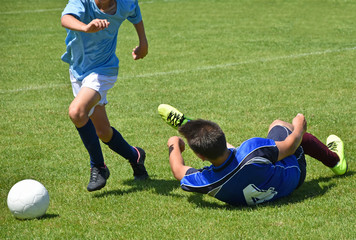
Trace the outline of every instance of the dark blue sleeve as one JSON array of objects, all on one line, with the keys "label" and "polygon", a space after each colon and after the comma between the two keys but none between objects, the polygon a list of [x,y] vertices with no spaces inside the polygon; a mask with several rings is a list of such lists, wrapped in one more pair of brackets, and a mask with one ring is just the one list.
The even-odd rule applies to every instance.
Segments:
[{"label": "dark blue sleeve", "polygon": [[277,146],[266,146],[262,148],[261,148],[256,151],[258,155],[259,156],[265,158],[269,160],[273,163],[276,163],[278,159],[279,149],[278,150]]},{"label": "dark blue sleeve", "polygon": [[199,170],[194,168],[190,168],[186,171],[185,175],[189,175],[193,173],[200,171]]},{"label": "dark blue sleeve", "polygon": [[278,158],[279,151],[276,145],[274,140],[270,139],[260,138],[253,138],[244,142],[240,147],[244,147],[244,151],[249,151],[249,154],[245,157],[251,159],[256,157],[260,157],[265,158],[269,160],[273,163],[277,162]]}]

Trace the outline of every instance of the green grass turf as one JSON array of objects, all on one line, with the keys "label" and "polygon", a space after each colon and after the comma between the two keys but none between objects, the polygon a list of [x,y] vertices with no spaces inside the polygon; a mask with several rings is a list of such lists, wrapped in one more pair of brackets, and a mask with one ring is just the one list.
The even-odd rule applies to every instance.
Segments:
[{"label": "green grass turf", "polygon": [[[141,0],[141,6],[149,44],[149,54],[144,60],[132,61],[131,50],[137,45],[137,37],[132,25],[126,21],[120,29],[117,52],[121,60],[119,80],[109,94],[108,113],[112,123],[131,144],[143,147],[147,153],[147,167],[152,179],[141,183],[134,182],[129,164],[104,146],[102,150],[112,174],[105,189],[89,194],[85,189],[89,178],[88,156],[74,127],[67,116],[67,108],[73,98],[68,75],[68,66],[59,59],[65,48],[65,31],[60,25],[60,13],[66,4],[66,0],[20,0],[16,1],[2,0],[0,14],[0,116],[0,239],[9,239],[249,239],[355,239],[355,197],[356,87],[355,79],[356,59],[356,1],[338,0],[271,1],[263,0]],[[247,138],[266,135],[268,125],[276,118],[289,121],[299,112],[306,115],[309,131],[324,141],[329,134],[336,134],[344,140],[346,157],[349,162],[349,172],[344,177],[335,177],[331,171],[315,160],[307,157],[307,178],[303,186],[284,199],[255,207],[232,207],[207,196],[183,192],[170,173],[166,140],[177,132],[161,121],[156,109],[160,103],[167,103],[177,107],[189,115],[216,121],[225,131],[229,142],[237,146]],[[27,178],[36,179],[45,185],[50,195],[50,205],[46,215],[40,219],[21,221],[15,219],[7,209],[6,200],[7,194],[13,184]],[[204,166],[189,149],[184,154],[187,164],[198,168]]]}]

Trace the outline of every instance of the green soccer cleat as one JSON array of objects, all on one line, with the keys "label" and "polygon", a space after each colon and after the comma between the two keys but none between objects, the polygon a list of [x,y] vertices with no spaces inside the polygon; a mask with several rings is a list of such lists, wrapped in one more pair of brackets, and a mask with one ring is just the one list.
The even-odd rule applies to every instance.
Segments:
[{"label": "green soccer cleat", "polygon": [[332,171],[337,175],[341,175],[345,174],[348,168],[348,166],[346,160],[344,156],[344,145],[341,139],[335,135],[330,135],[327,139],[326,143],[328,148],[332,151],[336,153],[339,157],[340,160],[339,161],[337,165],[331,168]]},{"label": "green soccer cleat", "polygon": [[191,120],[193,119],[191,119],[185,116],[185,115],[175,108],[167,104],[160,104],[158,108],[158,111],[164,121],[171,126],[176,129]]}]

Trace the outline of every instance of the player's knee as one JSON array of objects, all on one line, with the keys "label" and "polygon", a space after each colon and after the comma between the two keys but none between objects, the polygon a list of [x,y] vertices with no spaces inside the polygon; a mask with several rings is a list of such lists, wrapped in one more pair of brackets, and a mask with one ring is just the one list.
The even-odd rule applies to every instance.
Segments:
[{"label": "player's knee", "polygon": [[272,128],[277,125],[283,126],[283,121],[278,119],[276,120],[275,120],[270,124],[270,128]]},{"label": "player's knee", "polygon": [[83,122],[86,121],[87,117],[85,111],[84,111],[79,108],[74,106],[70,106],[68,110],[68,114],[70,118],[74,124],[79,125]]},{"label": "player's knee", "polygon": [[291,130],[292,132],[293,130],[293,125],[287,122],[277,119],[278,120],[275,120],[271,123],[269,127],[269,132],[273,127],[278,126],[282,126],[287,128]]}]

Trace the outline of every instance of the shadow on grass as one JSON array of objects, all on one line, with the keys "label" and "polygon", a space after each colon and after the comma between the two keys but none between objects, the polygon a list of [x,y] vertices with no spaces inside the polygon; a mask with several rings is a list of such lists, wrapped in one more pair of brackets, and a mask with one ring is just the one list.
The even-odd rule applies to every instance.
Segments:
[{"label": "shadow on grass", "polygon": [[145,180],[141,181],[129,180],[124,181],[123,184],[127,186],[130,186],[130,188],[126,190],[121,190],[121,189],[102,192],[102,193],[95,194],[94,197],[98,198],[107,196],[112,195],[122,195],[132,193],[134,192],[145,191],[153,189],[157,194],[162,195],[168,196],[168,195],[172,196],[176,196],[170,192],[174,189],[179,188],[179,182],[176,180],[171,180],[157,179],[152,178]]},{"label": "shadow on grass", "polygon": [[46,214],[40,217],[28,219],[16,219],[22,221],[26,221],[41,220],[50,219],[60,217],[60,215],[58,214],[47,214],[46,212]]},{"label": "shadow on grass", "polygon": [[[255,206],[234,206],[221,202],[215,200],[211,201],[207,201],[203,199],[203,194],[193,193],[187,198],[189,202],[200,208],[215,208],[230,210],[235,210],[250,211],[256,208],[271,206],[279,206],[291,204],[305,201],[306,199],[318,197],[323,195],[332,188],[336,186],[334,183],[330,183],[331,179],[341,178],[354,175],[355,171],[350,171],[342,176],[336,176],[324,177],[304,182],[302,186],[296,190],[290,195],[275,201],[262,204]],[[95,194],[94,197],[99,198],[112,195],[122,195],[141,191],[145,191],[153,189],[158,195],[182,197],[184,196],[171,193],[173,190],[179,188],[179,182],[175,180],[156,179],[152,178],[143,181],[127,180],[123,182],[124,185],[132,187],[126,190],[118,189]],[[320,187],[319,183],[323,183],[324,187]]]},{"label": "shadow on grass", "polygon": [[60,216],[59,214],[45,214],[45,215],[39,218],[40,219],[49,219],[61,217]]},{"label": "shadow on grass", "polygon": [[[220,202],[218,203],[206,201],[203,199],[203,195],[195,193],[188,197],[188,202],[193,203],[196,207],[205,208],[216,208],[230,210],[236,210],[249,211],[258,208],[270,206],[281,206],[301,202],[305,201],[306,199],[315,198],[323,195],[327,192],[332,188],[337,185],[329,182],[333,179],[347,177],[355,174],[354,170],[349,172],[342,176],[337,176],[323,177],[302,183],[304,184],[301,187],[297,189],[290,195],[272,202],[261,204],[257,206],[234,206],[230,205]],[[320,186],[319,183],[323,183],[323,187]]]}]

